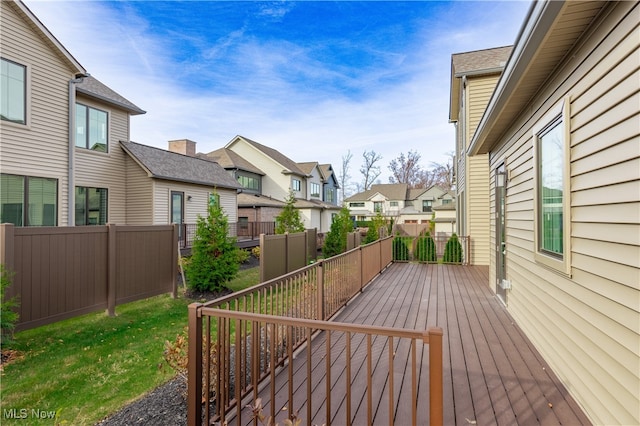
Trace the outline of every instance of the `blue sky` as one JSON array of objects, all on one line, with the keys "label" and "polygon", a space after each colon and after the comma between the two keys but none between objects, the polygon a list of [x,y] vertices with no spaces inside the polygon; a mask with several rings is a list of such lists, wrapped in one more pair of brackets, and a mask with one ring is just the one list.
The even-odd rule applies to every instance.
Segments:
[{"label": "blue sky", "polygon": [[148,113],[131,119],[131,140],[166,149],[168,140],[186,138],[196,141],[198,152],[208,152],[223,146],[238,134],[272,147],[298,162],[331,163],[337,172],[349,149],[353,155],[350,174],[353,181],[360,181],[359,171],[364,150],[373,150],[382,155],[382,183],[387,183],[389,161],[412,149],[421,153],[423,168],[434,162],[443,163],[454,149],[454,126],[448,123],[451,54],[513,44],[531,2],[527,1],[409,1],[322,2],[258,1],[63,1],[25,0],[28,7],[90,73]]}]

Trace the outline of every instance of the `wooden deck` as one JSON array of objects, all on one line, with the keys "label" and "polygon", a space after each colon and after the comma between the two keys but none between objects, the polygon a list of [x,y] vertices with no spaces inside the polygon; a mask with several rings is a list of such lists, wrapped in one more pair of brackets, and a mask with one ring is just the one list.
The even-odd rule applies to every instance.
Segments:
[{"label": "wooden deck", "polygon": [[[559,424],[582,425],[590,422],[488,287],[488,267],[411,264],[393,264],[371,283],[362,294],[356,297],[335,317],[334,321],[424,330],[433,326],[441,326],[444,332],[443,345],[444,425],[490,424],[511,425]],[[345,349],[345,338],[331,338],[331,348],[331,424],[345,424],[345,380],[341,378],[340,355]],[[324,353],[316,350],[325,346],[325,338],[322,334],[315,338],[311,347],[314,373],[312,398],[313,424],[328,424],[326,412],[325,369],[316,367],[325,365]],[[398,345],[393,357],[408,360],[400,369],[394,359],[394,396],[397,400],[393,421],[397,425],[410,424],[412,396],[403,390],[402,382],[410,373],[408,349]],[[379,395],[389,382],[389,363],[383,354],[375,362],[372,378],[374,385],[374,424],[390,423],[387,399]],[[366,399],[361,384],[367,368],[357,368],[351,374],[353,385],[351,403],[352,424],[366,424]],[[428,420],[427,351],[426,345],[417,355],[422,361],[418,394],[419,424],[427,424]],[[307,408],[306,385],[293,380],[299,388],[294,393],[294,406],[299,408],[300,417],[304,418]],[[276,381],[278,407],[284,406],[288,392],[286,377],[279,377]],[[305,350],[294,359],[295,368],[302,375],[307,371]],[[352,339],[351,348],[353,358],[364,364],[366,356],[357,350],[365,346]],[[261,394],[264,407],[269,407],[269,386]],[[282,411],[275,417],[280,425],[287,413]],[[246,408],[243,412],[243,422],[249,421]]]}]

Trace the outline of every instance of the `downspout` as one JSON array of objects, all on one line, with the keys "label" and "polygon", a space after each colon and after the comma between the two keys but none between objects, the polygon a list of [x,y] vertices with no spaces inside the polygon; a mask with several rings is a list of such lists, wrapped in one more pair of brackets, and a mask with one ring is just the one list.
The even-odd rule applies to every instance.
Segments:
[{"label": "downspout", "polygon": [[80,83],[90,75],[87,73],[77,73],[74,79],[70,79],[68,83],[69,93],[69,106],[68,110],[69,116],[69,138],[68,161],[68,226],[75,226],[75,156],[76,134],[76,110],[75,106],[76,100],[76,93],[75,84]]}]

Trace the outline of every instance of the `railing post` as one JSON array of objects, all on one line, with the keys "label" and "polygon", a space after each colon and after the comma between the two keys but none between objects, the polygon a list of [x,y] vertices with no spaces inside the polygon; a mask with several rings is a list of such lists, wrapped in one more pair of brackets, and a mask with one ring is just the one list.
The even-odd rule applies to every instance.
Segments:
[{"label": "railing post", "polygon": [[116,296],[117,253],[116,224],[108,224],[107,227],[108,232],[107,239],[107,254],[108,259],[107,268],[107,314],[110,316],[115,316]]},{"label": "railing post", "polygon": [[324,299],[324,274],[323,261],[320,261],[317,265],[316,278],[318,306],[317,305],[318,313],[317,320],[325,320]]},{"label": "railing post", "polygon": [[363,290],[364,284],[364,270],[363,272],[364,265],[363,250],[361,246],[360,246],[358,252],[359,250],[359,272],[360,288],[360,292],[364,291]]},{"label": "railing post", "polygon": [[200,303],[191,303],[188,308],[188,371],[187,394],[187,425],[194,426],[202,423],[202,332],[202,321],[199,315],[198,310],[201,305]]},{"label": "railing post", "polygon": [[439,327],[428,328],[429,360],[429,393],[430,425],[443,425],[443,371],[442,344],[443,330]]}]

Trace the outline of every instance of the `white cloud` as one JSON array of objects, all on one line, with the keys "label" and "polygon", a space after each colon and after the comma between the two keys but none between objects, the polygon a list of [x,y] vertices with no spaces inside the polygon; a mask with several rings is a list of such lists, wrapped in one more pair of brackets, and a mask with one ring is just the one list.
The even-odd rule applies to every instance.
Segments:
[{"label": "white cloud", "polygon": [[[357,180],[363,150],[374,150],[382,155],[383,182],[389,174],[386,165],[402,152],[420,151],[425,168],[433,161],[443,163],[454,148],[454,127],[448,123],[450,59],[452,53],[512,44],[519,27],[526,6],[521,3],[454,3],[439,8],[439,15],[425,20],[424,28],[409,45],[410,52],[395,52],[369,47],[386,67],[357,69],[329,67],[314,57],[311,46],[301,46],[290,41],[260,40],[245,35],[244,27],[237,28],[212,43],[193,35],[169,33],[160,37],[156,24],[121,2],[27,1],[28,6],[91,74],[147,112],[131,119],[131,140],[166,149],[168,140],[186,138],[198,141],[198,151],[207,152],[223,146],[237,133],[277,149],[294,160],[332,163],[335,170],[341,170],[341,158],[349,149],[353,154],[351,176]],[[281,19],[294,7],[286,2],[264,3],[261,13],[269,19]],[[181,43],[199,46],[196,57],[178,61],[174,58]],[[357,91],[346,95],[333,86],[334,81]],[[211,88],[202,82],[215,79],[219,85]]]}]

